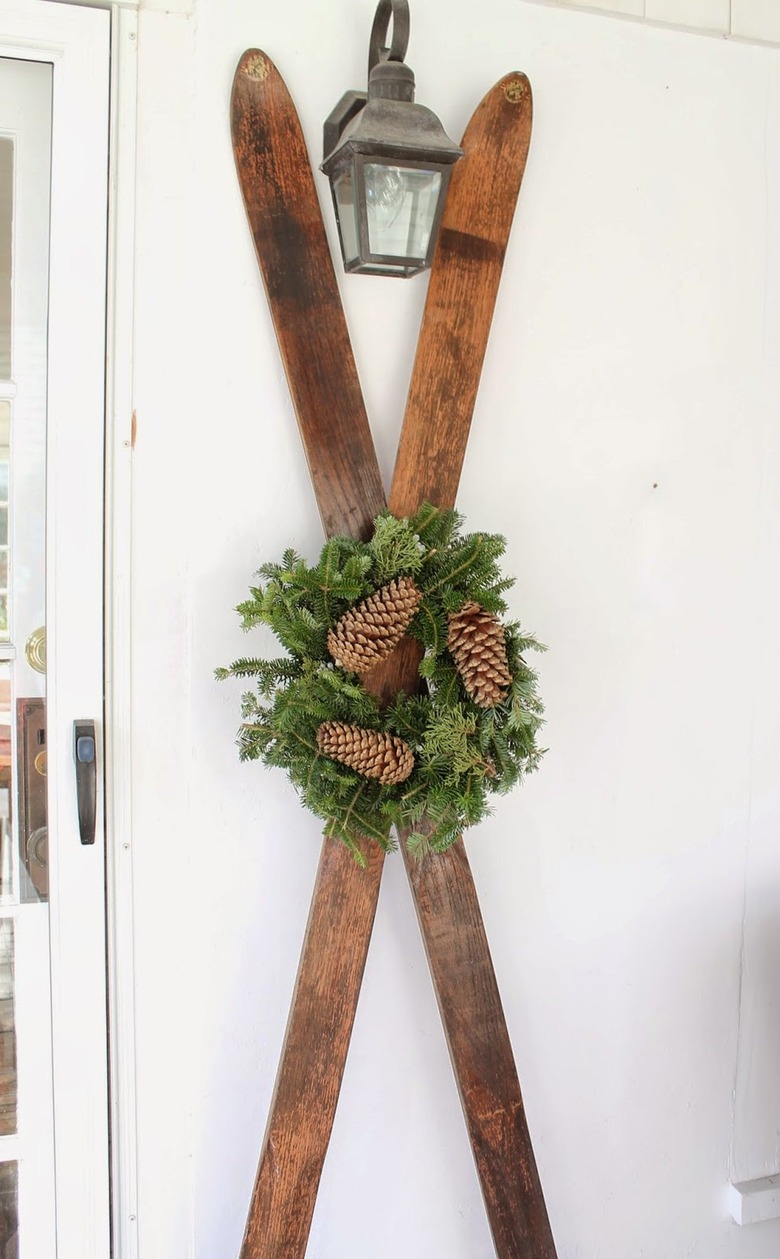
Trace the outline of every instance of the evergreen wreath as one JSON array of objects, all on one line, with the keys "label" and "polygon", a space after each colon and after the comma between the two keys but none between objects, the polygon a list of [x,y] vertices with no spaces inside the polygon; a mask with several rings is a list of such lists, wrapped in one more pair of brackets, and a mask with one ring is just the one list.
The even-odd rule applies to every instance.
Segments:
[{"label": "evergreen wreath", "polygon": [[[244,658],[216,671],[217,678],[254,678],[258,691],[244,693],[238,743],[241,758],[284,768],[307,807],[326,822],[325,833],[346,843],[359,863],[365,864],[359,837],[370,836],[386,850],[393,848],[392,828],[405,832],[407,848],[418,855],[446,850],[463,831],[490,813],[490,796],[505,793],[537,765],[543,753],[536,741],[544,710],[536,689],[537,676],[523,657],[527,651],[545,649],[516,622],[503,626],[498,618],[506,609],[504,594],[514,583],[497,566],[506,544],[502,536],[483,533],[461,534],[462,517],[426,503],[414,517],[399,519],[387,512],[377,517],[370,541],[331,537],[313,567],[290,548],[279,563],[264,564],[257,574],[263,580],[237,608],[244,630],[268,624],[288,654],[273,660]],[[391,652],[406,633],[423,644],[419,694],[399,694],[386,709],[363,687],[360,674]]]}]

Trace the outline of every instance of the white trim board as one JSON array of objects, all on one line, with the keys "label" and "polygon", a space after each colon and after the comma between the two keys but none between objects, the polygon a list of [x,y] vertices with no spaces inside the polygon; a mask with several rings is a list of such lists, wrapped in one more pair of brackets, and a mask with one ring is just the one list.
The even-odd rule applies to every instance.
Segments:
[{"label": "white trim board", "polygon": [[772,1176],[764,1177],[731,1185],[728,1192],[729,1209],[732,1217],[738,1225],[743,1226],[780,1218],[780,1174]]},{"label": "white trim board", "polygon": [[116,1259],[134,1259],[138,1254],[137,1160],[133,863],[131,785],[132,658],[131,653],[131,546],[136,146],[138,19],[136,3],[112,6],[112,50],[109,184],[106,389],[105,662],[107,881],[112,1160],[113,1253]]},{"label": "white trim board", "polygon": [[85,7],[109,9],[113,12],[121,10],[146,11],[162,12],[182,16],[193,16],[195,11],[195,0],[53,0],[57,3]]},{"label": "white trim board", "polygon": [[780,4],[775,0],[523,0],[528,3],[610,17],[693,33],[746,42],[780,46]]}]

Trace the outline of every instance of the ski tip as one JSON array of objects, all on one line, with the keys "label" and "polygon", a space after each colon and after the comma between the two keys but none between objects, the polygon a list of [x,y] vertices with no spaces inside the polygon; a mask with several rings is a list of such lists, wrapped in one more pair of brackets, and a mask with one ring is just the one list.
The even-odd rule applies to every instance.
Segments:
[{"label": "ski tip", "polygon": [[254,83],[262,83],[272,76],[278,76],[278,72],[271,58],[260,49],[253,48],[246,50],[239,60],[234,77],[234,86],[243,80],[248,80]]},{"label": "ski tip", "polygon": [[529,109],[532,105],[532,91],[530,82],[525,73],[518,71],[513,71],[505,75],[495,86],[492,92],[501,93],[510,106],[518,106],[522,105]]},{"label": "ski tip", "polygon": [[[533,121],[533,100],[531,87],[528,77],[521,71],[512,71],[501,78],[482,98],[466,128],[461,142],[467,156],[471,151],[487,142],[495,145],[502,136],[514,144],[519,136],[524,138],[521,148],[527,152]],[[463,177],[464,162],[455,165],[452,178],[455,182]]]},{"label": "ski tip", "polygon": [[266,116],[275,109],[289,110],[294,108],[281,75],[271,58],[261,49],[251,48],[245,51],[238,62],[233,80],[230,105],[231,125],[235,144],[244,131],[244,141],[248,143],[250,135],[256,135],[259,117]]}]

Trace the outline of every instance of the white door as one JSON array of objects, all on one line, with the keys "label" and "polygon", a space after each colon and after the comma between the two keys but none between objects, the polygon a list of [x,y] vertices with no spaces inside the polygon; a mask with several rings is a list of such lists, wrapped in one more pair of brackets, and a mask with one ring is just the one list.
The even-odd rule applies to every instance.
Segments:
[{"label": "white door", "polygon": [[106,998],[105,847],[102,804],[103,606],[103,470],[109,14],[38,2],[24,6],[0,4],[0,1259],[107,1259],[110,1248]]}]

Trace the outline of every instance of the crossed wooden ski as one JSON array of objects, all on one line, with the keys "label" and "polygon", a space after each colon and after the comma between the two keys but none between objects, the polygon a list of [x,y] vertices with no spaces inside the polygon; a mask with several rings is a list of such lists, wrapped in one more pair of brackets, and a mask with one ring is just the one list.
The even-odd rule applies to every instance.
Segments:
[{"label": "crossed wooden ski", "polygon": [[[237,67],[232,96],[232,127],[238,177],[325,532],[365,537],[386,502],[301,126],[286,88],[272,61],[260,50],[248,50]],[[388,506],[397,515],[412,514],[425,499],[449,508],[456,495],[505,252],[530,140],[532,109],[530,85],[524,75],[514,72],[500,81],[479,105],[461,141],[466,154],[454,169],[427,297]],[[345,845],[324,841],[288,1025],[240,1259],[303,1259],[339,1093],[375,914],[384,857],[377,843],[364,840],[365,870],[359,868]],[[461,841],[446,853],[419,862],[404,855],[498,1259],[555,1259],[555,1249],[524,1114],[522,1097],[480,909],[464,846]],[[418,686],[419,647],[409,638],[363,680],[378,696]]]}]

